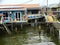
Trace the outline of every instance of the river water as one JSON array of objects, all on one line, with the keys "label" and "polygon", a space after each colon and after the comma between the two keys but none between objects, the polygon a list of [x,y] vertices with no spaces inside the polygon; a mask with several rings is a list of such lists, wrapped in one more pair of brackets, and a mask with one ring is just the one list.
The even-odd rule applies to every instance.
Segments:
[{"label": "river water", "polygon": [[60,31],[56,29],[52,29],[52,27],[50,30],[48,26],[44,25],[39,25],[35,26],[37,25],[33,26],[30,25],[28,26],[29,25],[25,26],[18,32],[11,35],[4,34],[0,35],[0,45],[59,45],[60,38],[59,34],[60,35],[59,31],[60,33]]}]

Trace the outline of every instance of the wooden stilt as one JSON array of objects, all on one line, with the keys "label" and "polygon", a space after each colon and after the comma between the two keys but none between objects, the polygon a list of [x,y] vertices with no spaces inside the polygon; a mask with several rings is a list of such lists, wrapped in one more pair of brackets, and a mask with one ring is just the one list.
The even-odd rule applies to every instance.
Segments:
[{"label": "wooden stilt", "polygon": [[35,19],[35,24],[37,27],[37,19]]},{"label": "wooden stilt", "polygon": [[21,30],[23,26],[22,25],[21,23]]},{"label": "wooden stilt", "polygon": [[15,31],[17,32],[17,27],[15,27]]},{"label": "wooden stilt", "polygon": [[37,23],[37,20],[35,18],[35,23]]},{"label": "wooden stilt", "polygon": [[59,44],[60,42],[60,29],[59,31]]},{"label": "wooden stilt", "polygon": [[40,36],[41,32],[41,25],[39,25],[39,28],[38,26],[39,29],[38,31],[39,35],[40,40],[41,38]]},{"label": "wooden stilt", "polygon": [[12,32],[13,30],[13,24],[12,22],[11,26]]}]

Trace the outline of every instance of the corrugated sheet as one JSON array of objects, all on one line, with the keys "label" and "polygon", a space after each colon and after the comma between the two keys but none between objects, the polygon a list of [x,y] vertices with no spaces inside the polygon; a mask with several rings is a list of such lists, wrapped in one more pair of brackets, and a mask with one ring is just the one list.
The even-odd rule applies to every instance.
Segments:
[{"label": "corrugated sheet", "polygon": [[35,9],[33,8],[37,9],[35,8],[39,9],[40,7],[40,5],[38,4],[10,4],[6,5],[0,5],[0,11],[6,11],[11,10],[9,11],[14,10],[26,10],[26,8],[31,9]]},{"label": "corrugated sheet", "polygon": [[18,10],[26,10],[26,8],[0,8],[0,11],[7,11]]},{"label": "corrugated sheet", "polygon": [[40,7],[40,5],[38,4],[10,4],[6,5],[0,5],[0,8],[15,8],[20,7],[31,8],[36,7]]}]

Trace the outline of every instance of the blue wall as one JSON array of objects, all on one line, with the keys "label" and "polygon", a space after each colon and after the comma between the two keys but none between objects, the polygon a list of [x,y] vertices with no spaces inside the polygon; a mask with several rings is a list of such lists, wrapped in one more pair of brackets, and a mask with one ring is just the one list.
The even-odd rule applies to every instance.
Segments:
[{"label": "blue wall", "polygon": [[22,20],[22,12],[24,11],[20,10],[12,11],[14,10],[10,11],[0,11],[0,13],[11,12],[12,12],[12,13],[8,15],[13,19],[15,19],[16,15],[16,14],[13,13],[15,12],[20,12],[20,20]]}]

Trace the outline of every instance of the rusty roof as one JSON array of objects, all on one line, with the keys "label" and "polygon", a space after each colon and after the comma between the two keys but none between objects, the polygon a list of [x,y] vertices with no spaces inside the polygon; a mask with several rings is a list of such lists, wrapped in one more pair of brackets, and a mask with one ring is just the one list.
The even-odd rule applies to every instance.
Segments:
[{"label": "rusty roof", "polygon": [[3,7],[12,7],[10,6],[14,7],[17,6],[15,7],[21,6],[19,7],[31,8],[36,8],[41,6],[38,4],[6,4],[4,5],[0,5],[1,9]]},{"label": "rusty roof", "polygon": [[17,10],[26,10],[26,8],[0,8],[0,11],[11,11],[14,10],[12,11]]},{"label": "rusty roof", "polygon": [[26,8],[29,9],[39,9],[40,7],[40,5],[38,4],[9,4],[5,5],[0,5],[0,11],[6,11],[17,10],[26,10]]}]

